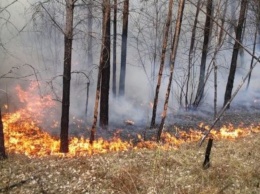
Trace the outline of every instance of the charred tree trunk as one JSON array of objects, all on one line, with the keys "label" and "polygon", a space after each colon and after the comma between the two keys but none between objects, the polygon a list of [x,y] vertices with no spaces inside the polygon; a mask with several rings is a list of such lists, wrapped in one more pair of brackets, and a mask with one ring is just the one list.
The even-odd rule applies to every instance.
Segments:
[{"label": "charred tree trunk", "polygon": [[103,38],[101,55],[100,60],[100,66],[102,69],[101,74],[101,90],[100,109],[100,127],[105,128],[107,127],[109,120],[109,96],[110,76],[110,0],[104,0],[104,6],[103,29]]},{"label": "charred tree trunk", "polygon": [[160,141],[161,135],[165,121],[167,114],[169,97],[170,93],[173,75],[175,63],[175,59],[176,59],[178,45],[182,22],[185,0],[180,0],[179,2],[177,19],[176,22],[175,31],[173,39],[173,44],[171,52],[170,63],[171,63],[170,67],[170,71],[169,82],[167,88],[165,99],[164,108],[161,121],[158,132],[157,137],[157,141]]},{"label": "charred tree trunk", "polygon": [[62,106],[61,124],[60,143],[60,152],[61,152],[65,153],[69,151],[69,142],[68,138],[69,122],[69,117],[70,95],[70,91],[71,69],[72,50],[73,30],[73,15],[75,0],[66,0],[66,21],[64,37],[64,64],[63,81],[63,85]]},{"label": "charred tree trunk", "polygon": [[172,14],[173,0],[170,0],[169,3],[169,7],[168,12],[167,19],[165,27],[163,42],[162,49],[162,53],[161,58],[159,71],[158,76],[157,84],[155,92],[154,102],[153,105],[153,109],[151,123],[150,128],[153,128],[155,124],[156,116],[157,107],[158,103],[159,92],[161,83],[162,75],[165,61],[165,57],[166,53],[168,39],[170,26],[172,18]]},{"label": "charred tree trunk", "polygon": [[[100,112],[103,111],[100,115],[100,126],[106,126],[108,122],[108,103],[109,87],[110,65],[110,59],[109,61],[110,53],[110,4],[109,0],[103,0],[103,13],[102,34],[102,43],[100,59],[100,63],[97,80],[96,96],[95,97],[94,115],[93,122],[90,135],[90,144],[94,144],[93,143],[95,139],[96,128],[98,116],[98,112],[99,100],[100,100],[100,103],[105,103],[106,104],[101,107],[102,104],[100,106]],[[102,99],[101,101],[100,98],[100,94],[103,95]],[[100,85],[104,83],[104,87]]]},{"label": "charred tree trunk", "polygon": [[[240,9],[240,13],[238,23],[236,30],[236,41],[233,48],[233,52],[231,61],[230,70],[227,83],[226,88],[224,99],[224,107],[231,98],[232,92],[235,76],[237,64],[237,58],[239,53],[240,45],[242,37],[242,33],[245,19],[246,15],[246,10],[248,2],[248,0],[242,0],[241,3]],[[230,106],[229,104],[227,108],[231,107]]]},{"label": "charred tree trunk", "polygon": [[127,50],[127,46],[128,28],[128,23],[129,5],[129,0],[124,0],[123,18],[122,36],[121,60],[120,81],[119,79],[119,96],[124,96],[125,92],[125,86],[126,68],[126,64]]},{"label": "charred tree trunk", "polygon": [[90,144],[94,144],[93,143],[95,139],[96,128],[98,117],[98,109],[100,96],[101,90],[100,92],[101,84],[101,72],[102,70],[100,66],[99,68],[97,81],[97,85],[95,98],[94,113],[92,127],[90,133]]},{"label": "charred tree trunk", "polygon": [[112,84],[113,82],[112,88],[113,96],[116,97],[116,68],[117,70],[116,66],[117,64],[116,60],[117,56],[116,50],[118,49],[116,49],[117,45],[117,0],[114,0],[114,11],[113,28],[113,75]]},{"label": "charred tree trunk", "polygon": [[207,3],[207,8],[205,25],[204,30],[204,39],[202,53],[200,69],[199,82],[196,95],[195,100],[193,104],[194,107],[198,107],[199,104],[202,99],[204,94],[205,80],[206,61],[207,60],[208,48],[210,40],[210,35],[212,20],[213,4],[213,0],[208,0]]},{"label": "charred tree trunk", "polygon": [[7,157],[5,150],[4,137],[3,124],[2,119],[1,108],[0,110],[0,160],[3,159],[7,158]]},{"label": "charred tree trunk", "polygon": [[209,138],[205,154],[205,158],[203,164],[203,168],[206,169],[210,167],[210,156],[211,150],[213,143],[213,139],[211,138]]}]

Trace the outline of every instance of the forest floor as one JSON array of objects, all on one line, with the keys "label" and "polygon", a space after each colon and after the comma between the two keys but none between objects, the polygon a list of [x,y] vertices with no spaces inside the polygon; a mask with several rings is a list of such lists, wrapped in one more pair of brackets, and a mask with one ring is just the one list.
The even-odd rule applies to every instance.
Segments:
[{"label": "forest floor", "polygon": [[[149,150],[145,149],[141,149],[83,157],[77,157],[71,158],[50,156],[41,158],[29,158],[23,155],[9,154],[9,158],[0,162],[0,193],[51,193],[55,194],[64,193],[88,193],[92,194],[107,193],[137,193],[143,194],[172,193],[245,193],[260,193],[260,133],[252,133],[251,135],[233,140],[222,140],[214,141],[211,158],[211,167],[205,171],[202,167],[206,143],[199,148],[196,142],[182,144],[178,149],[171,149],[167,150],[157,149]],[[227,124],[250,126],[254,124],[258,126],[260,122],[260,111],[251,109],[247,110],[243,107],[227,111],[220,121],[219,126]],[[185,129],[196,127],[199,122],[211,123],[213,119],[205,112],[202,114],[186,114],[175,116],[175,126]]]}]

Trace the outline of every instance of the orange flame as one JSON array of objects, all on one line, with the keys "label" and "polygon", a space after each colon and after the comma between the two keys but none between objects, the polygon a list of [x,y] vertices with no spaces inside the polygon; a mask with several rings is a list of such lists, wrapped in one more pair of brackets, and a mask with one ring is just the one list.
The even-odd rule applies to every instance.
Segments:
[{"label": "orange flame", "polygon": [[[52,136],[48,133],[43,131],[39,126],[46,118],[43,114],[46,108],[56,106],[50,95],[41,97],[34,94],[37,87],[36,83],[31,83],[28,92],[23,91],[20,86],[16,87],[17,92],[20,99],[25,106],[16,112],[3,115],[3,120],[5,137],[5,141],[7,152],[11,153],[24,154],[30,157],[41,157],[51,155],[63,156],[64,155],[59,153],[59,146],[60,142],[59,139]],[[177,134],[173,135],[163,131],[161,139],[163,143],[158,143],[154,140],[146,141],[142,140],[142,136],[138,134],[139,143],[134,144],[130,141],[124,141],[118,137],[115,137],[110,140],[106,140],[101,138],[96,140],[93,145],[90,144],[88,139],[74,137],[70,139],[69,146],[69,152],[66,156],[71,157],[78,156],[82,156],[112,152],[134,150],[143,148],[150,149],[160,148],[165,149],[174,149],[185,142],[192,142],[199,141],[203,134],[203,132],[198,130],[191,130],[188,132],[178,130]],[[214,139],[233,139],[246,136],[250,134],[260,132],[260,126],[252,126],[245,128],[235,128],[231,125],[227,126],[223,126],[220,130],[212,130],[211,133]],[[52,126],[57,127],[59,122],[54,120]],[[73,122],[83,122],[83,121],[73,118]],[[203,126],[207,130],[207,126]]]}]

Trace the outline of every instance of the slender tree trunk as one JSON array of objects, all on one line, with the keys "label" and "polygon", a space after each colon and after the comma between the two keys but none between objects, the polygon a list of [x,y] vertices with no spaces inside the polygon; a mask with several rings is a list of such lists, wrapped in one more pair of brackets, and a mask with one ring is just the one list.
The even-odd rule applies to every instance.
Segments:
[{"label": "slender tree trunk", "polygon": [[[253,55],[255,55],[256,46],[257,42],[256,43],[257,39],[257,35],[258,27],[256,27],[256,30],[254,36],[253,52]],[[251,78],[251,73],[252,73],[251,71],[248,77],[247,90],[249,87],[249,86]],[[254,61],[254,57],[251,58],[250,68],[252,68]]]},{"label": "slender tree trunk", "polygon": [[117,0],[114,0],[114,12],[113,29],[113,77],[112,84],[113,82],[112,88],[113,96],[116,97],[116,67],[117,63],[116,61],[117,56],[116,58],[117,54],[116,52],[117,42]]},{"label": "slender tree trunk", "polygon": [[119,96],[124,96],[125,92],[125,84],[126,68],[126,64],[127,50],[127,46],[128,28],[128,23],[129,5],[129,0],[124,0],[123,18],[122,36],[122,40],[121,57],[121,68],[120,72],[119,89]]},{"label": "slender tree trunk", "polygon": [[98,116],[98,109],[100,96],[101,90],[101,72],[102,70],[100,66],[99,68],[97,81],[97,85],[95,98],[94,113],[92,127],[90,133],[90,144],[94,144],[93,143],[95,139],[96,128],[97,124]]},{"label": "slender tree trunk", "polygon": [[87,85],[86,99],[86,103],[85,114],[86,118],[88,113],[88,109],[89,95],[89,90],[90,82],[88,82]]},{"label": "slender tree trunk", "polygon": [[[93,1],[91,0],[88,5],[88,17],[87,22],[88,30],[87,47],[87,65],[93,65],[93,39],[92,35],[93,27]],[[89,87],[90,83],[88,81],[87,86],[86,104],[85,112],[86,118],[87,116],[88,110],[89,92]]]},{"label": "slender tree trunk", "polygon": [[100,110],[100,127],[105,128],[108,126],[109,118],[109,96],[110,76],[110,0],[104,0],[104,8],[103,29],[103,40],[102,44],[103,46],[101,55],[100,66],[102,69],[101,74],[102,72],[101,79],[101,89]]},{"label": "slender tree trunk", "polygon": [[69,143],[68,139],[69,121],[69,117],[70,95],[70,91],[71,69],[72,50],[73,30],[73,15],[75,0],[66,0],[66,21],[64,37],[64,64],[63,81],[63,85],[62,106],[61,125],[60,142],[60,152],[61,152],[65,153],[69,151]]},{"label": "slender tree trunk", "polygon": [[202,0],[199,0],[197,4],[196,12],[193,26],[192,31],[190,47],[189,52],[189,56],[188,69],[187,80],[186,87],[185,104],[186,110],[190,106],[188,102],[188,98],[189,88],[191,74],[192,60],[194,56],[194,48],[196,36],[196,32],[198,21],[198,16],[200,11],[201,1]]},{"label": "slender tree trunk", "polygon": [[[224,99],[224,107],[229,100],[230,100],[232,93],[233,86],[237,64],[237,59],[239,52],[240,47],[239,43],[241,42],[242,37],[242,33],[245,19],[246,15],[246,10],[248,2],[248,0],[242,0],[241,3],[240,9],[240,13],[238,23],[236,30],[236,41],[233,48],[233,52],[231,61],[230,70],[227,83],[226,88]],[[230,106],[229,104],[227,108],[231,107]]]},{"label": "slender tree trunk", "polygon": [[5,150],[4,137],[3,124],[2,119],[1,108],[0,111],[0,160],[7,158],[7,156]]},{"label": "slender tree trunk", "polygon": [[91,1],[93,0],[89,1],[88,8],[88,17],[87,21],[88,31],[89,33],[88,34],[87,45],[88,43],[87,48],[88,55],[87,55],[88,57],[87,62],[88,60],[88,65],[93,65],[93,39],[92,35],[93,27],[93,1]]},{"label": "slender tree trunk", "polygon": [[170,93],[173,75],[175,63],[175,59],[176,59],[178,45],[181,28],[183,15],[185,0],[180,0],[179,3],[178,12],[175,30],[173,41],[173,44],[171,52],[170,63],[171,63],[170,68],[170,72],[169,81],[166,93],[165,99],[164,108],[161,121],[158,132],[157,137],[157,141],[160,141],[161,135],[165,121],[167,114],[169,97]]},{"label": "slender tree trunk", "polygon": [[208,52],[208,48],[210,40],[210,33],[212,24],[212,20],[213,4],[213,0],[208,0],[207,3],[207,11],[205,24],[204,31],[204,39],[202,53],[200,69],[199,82],[197,90],[197,92],[194,103],[193,102],[194,107],[198,107],[199,104],[202,99],[204,94],[205,80],[205,73],[207,56]]},{"label": "slender tree trunk", "polygon": [[150,128],[153,128],[155,124],[157,107],[158,103],[159,93],[161,83],[162,75],[164,67],[165,59],[166,52],[168,39],[170,26],[172,18],[172,14],[173,0],[169,0],[169,6],[167,18],[165,27],[164,32],[163,42],[162,49],[162,53],[161,58],[159,71],[158,76],[157,85],[155,91],[155,95],[153,105],[153,109],[151,123]]},{"label": "slender tree trunk", "polygon": [[219,36],[219,40],[218,44],[219,46],[222,42],[224,33],[224,27],[226,14],[228,5],[228,0],[227,2],[226,0],[224,9],[221,19],[221,24]]},{"label": "slender tree trunk", "polygon": [[157,57],[158,53],[157,55],[158,38],[158,35],[159,17],[158,0],[155,0],[154,2],[155,6],[155,10],[156,9],[154,14],[155,16],[154,26],[155,30],[155,36],[153,42],[154,42],[154,46],[152,66],[151,70],[152,84],[152,88],[154,87],[155,73],[156,65],[157,61]]},{"label": "slender tree trunk", "polygon": [[[103,0],[103,13],[102,34],[102,42],[100,59],[100,63],[97,80],[97,84],[95,100],[93,122],[90,134],[90,144],[94,144],[93,143],[95,139],[96,128],[98,117],[98,113],[99,101],[100,99],[100,111],[102,114],[100,113],[100,126],[102,127],[107,125],[108,121],[108,102],[109,80],[109,76],[111,75],[107,75],[105,74],[110,74],[110,62],[109,58],[110,54],[110,38],[108,34],[110,35],[110,4],[109,0]],[[103,99],[101,101],[100,98],[101,95],[103,95]],[[100,85],[104,83],[104,87]],[[102,103],[106,104],[102,106]],[[108,45],[108,41],[109,43],[109,48]],[[102,77],[104,76],[105,78]],[[105,82],[107,81],[108,83]],[[104,94],[103,92],[104,89]]]}]

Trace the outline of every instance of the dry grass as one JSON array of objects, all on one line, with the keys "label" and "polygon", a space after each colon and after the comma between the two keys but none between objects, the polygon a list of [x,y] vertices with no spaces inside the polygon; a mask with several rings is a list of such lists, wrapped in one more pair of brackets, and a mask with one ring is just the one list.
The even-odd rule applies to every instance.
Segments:
[{"label": "dry grass", "polygon": [[91,193],[95,194],[104,193],[141,193],[145,194],[150,193],[162,193],[166,194],[171,193],[232,193],[260,193],[260,133],[233,141],[223,140],[214,143],[212,150],[211,161],[211,167],[206,170],[202,169],[205,147],[199,148],[194,143],[184,144],[177,150],[142,150],[113,153],[82,158],[59,158],[55,157],[37,158],[32,159],[19,155],[10,155],[8,160],[0,161],[0,188],[2,193],[56,193]]}]

